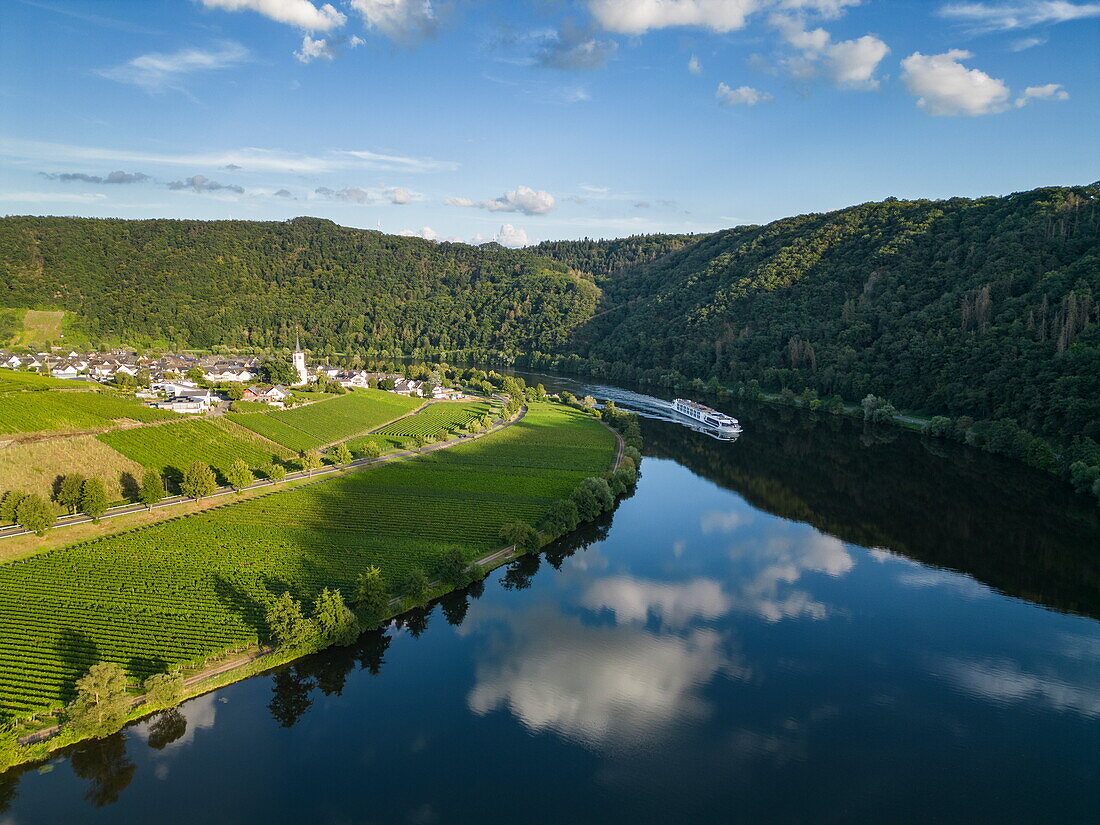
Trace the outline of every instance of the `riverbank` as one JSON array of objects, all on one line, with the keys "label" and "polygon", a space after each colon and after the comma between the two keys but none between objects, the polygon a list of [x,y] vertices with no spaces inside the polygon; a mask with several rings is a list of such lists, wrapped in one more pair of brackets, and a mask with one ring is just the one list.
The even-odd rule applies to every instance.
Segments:
[{"label": "riverbank", "polygon": [[[331,551],[316,538],[302,533],[300,499],[293,496],[311,495],[319,490],[327,491],[325,498],[341,495],[333,485],[351,485],[349,501],[369,497],[378,489],[409,490],[411,481],[420,487],[427,477],[438,482],[419,508],[414,500],[407,507],[419,513],[421,524],[431,524],[431,507],[450,489],[465,510],[487,508],[490,500],[508,497],[516,504],[498,510],[490,521],[498,526],[489,533],[479,525],[470,525],[487,550],[472,556],[470,571],[477,579],[529,550],[537,550],[564,531],[545,528],[535,547],[519,548],[512,546],[492,548],[487,536],[496,534],[510,512],[537,526],[546,512],[545,504],[538,505],[537,511],[521,503],[525,495],[515,487],[527,488],[527,494],[538,493],[535,499],[546,502],[545,493],[561,497],[589,472],[613,478],[624,463],[623,437],[601,438],[596,434],[610,429],[589,414],[567,409],[562,405],[533,404],[535,421],[530,421],[527,409],[507,431],[479,441],[469,441],[454,450],[444,450],[443,445],[406,458],[403,464],[380,467],[370,473],[353,473],[338,479],[317,480],[309,490],[273,493],[258,502],[243,502],[209,514],[197,515],[161,526],[161,535],[146,536],[154,527],[87,545],[115,560],[133,560],[136,555],[152,553],[156,561],[165,562],[164,554],[154,549],[172,545],[181,524],[192,534],[216,538],[223,535],[225,526],[240,525],[248,509],[261,508],[258,514],[266,526],[273,512],[292,525],[297,552],[289,551],[281,544],[282,535],[268,527],[262,543],[264,558],[272,555],[271,549],[279,548],[323,568]],[[206,628],[237,628],[239,636],[257,636],[256,622],[262,618],[256,604],[266,590],[260,588],[252,597],[247,575],[270,576],[261,569],[237,578],[228,592],[224,588],[213,595],[213,601],[230,599],[232,609],[219,611],[198,585],[186,587],[189,598],[187,621],[178,621],[170,627],[163,625],[143,643],[137,630],[129,645],[143,645],[146,659],[171,655],[160,642],[170,632],[179,643],[195,633],[194,622],[190,620],[206,601],[208,619],[200,623]],[[316,644],[288,649],[274,649],[260,643],[226,645],[220,658],[207,657],[183,669],[185,688],[180,701],[279,665],[326,646]],[[356,574],[372,563],[386,564],[387,586],[392,594],[401,580],[391,566],[408,560],[393,555],[414,556],[416,543],[382,535],[383,551],[377,552],[367,545],[378,544],[376,531],[363,524],[361,512],[351,534],[336,524],[340,556],[351,552],[362,557],[355,565],[338,564],[307,579],[329,586],[341,586],[349,593]],[[100,613],[105,607],[119,612],[122,621],[128,611],[141,610],[142,593],[181,589],[178,577],[161,578],[166,586],[154,587],[154,575],[147,565],[133,565],[125,580],[134,582],[139,597],[105,602],[105,592],[85,597]],[[36,731],[24,729],[19,761],[34,760],[78,740],[48,723]],[[419,599],[391,599],[389,618],[451,591],[455,584],[436,579]],[[235,559],[205,558],[213,568],[204,570],[201,578],[225,576],[217,570],[232,568],[236,571],[264,565],[262,557],[236,554]],[[447,546],[455,546],[455,511],[444,508],[451,535],[449,541],[428,539],[427,544],[438,558]],[[0,661],[0,697],[12,697],[12,674],[6,676]],[[289,580],[286,584],[305,600],[316,586],[303,579],[296,588]],[[127,718],[127,722],[162,708],[138,704]],[[106,636],[99,641],[102,659],[113,659]],[[27,631],[13,626],[3,634],[5,638],[26,636]],[[43,617],[57,624],[71,625],[71,617]],[[399,516],[392,508],[379,514],[381,521]],[[375,484],[369,477],[391,475],[386,484]],[[0,653],[10,666],[10,656],[0,641]],[[90,638],[97,638],[95,627],[84,627]],[[12,615],[5,615],[0,624],[12,625]],[[465,458],[454,462],[449,456],[460,452]],[[191,528],[200,519],[206,531]],[[110,579],[117,581],[120,576],[116,570]],[[559,443],[548,443],[546,438],[556,438]],[[429,464],[426,476],[420,465]],[[574,470],[562,469],[572,462]],[[270,511],[271,504],[284,505]],[[14,567],[24,567],[32,561]]]}]

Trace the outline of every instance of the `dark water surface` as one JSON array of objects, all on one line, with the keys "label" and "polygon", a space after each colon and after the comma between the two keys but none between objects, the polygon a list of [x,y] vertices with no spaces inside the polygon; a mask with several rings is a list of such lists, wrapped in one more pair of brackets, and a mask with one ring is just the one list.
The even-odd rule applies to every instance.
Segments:
[{"label": "dark water surface", "polygon": [[594,391],[658,417],[645,419],[646,457],[637,492],[606,520],[384,631],[366,634],[355,647],[328,652],[200,698],[111,739],[74,749],[44,766],[0,776],[0,824],[43,823],[563,823],[837,822],[1096,823],[1100,819],[1100,531],[1095,508],[1053,479],[991,456],[904,433],[779,409],[721,402],[746,425],[743,437],[727,444],[665,420],[664,402],[603,387]]}]

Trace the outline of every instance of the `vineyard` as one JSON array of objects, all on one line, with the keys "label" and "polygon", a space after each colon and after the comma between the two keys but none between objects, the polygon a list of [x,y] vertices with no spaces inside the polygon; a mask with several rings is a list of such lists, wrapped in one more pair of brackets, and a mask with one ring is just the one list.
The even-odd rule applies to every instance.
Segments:
[{"label": "vineyard", "polygon": [[[490,413],[494,408],[488,402],[465,404],[444,402],[431,404],[415,414],[393,422],[373,433],[371,437],[385,447],[399,446],[405,440],[419,436],[434,437],[442,431],[450,433],[467,426],[474,420]],[[491,416],[495,419],[499,413]],[[354,449],[354,444],[348,444]]]},{"label": "vineyard", "polygon": [[164,420],[177,417],[175,413],[146,407],[134,399],[95,392],[60,392],[38,391],[34,392],[10,392],[0,395],[0,433],[12,433],[109,427],[121,420],[145,422]]},{"label": "vineyard", "polygon": [[223,474],[234,460],[241,459],[250,467],[256,468],[271,462],[273,457],[284,458],[288,454],[274,445],[268,446],[252,440],[235,436],[211,421],[203,420],[184,420],[176,423],[111,432],[99,435],[98,439],[128,458],[146,467],[158,469],[170,479],[179,477],[189,464],[199,461],[210,465]]},{"label": "vineyard", "polygon": [[409,413],[422,402],[383,391],[366,389],[296,408],[259,413],[253,412],[228,415],[231,420],[295,451],[314,448],[351,438],[375,428],[394,418]]},{"label": "vineyard", "polygon": [[66,389],[82,389],[93,385],[60,379],[28,372],[21,372],[5,369],[0,369],[0,394],[25,390]]},{"label": "vineyard", "polygon": [[[256,643],[262,637],[265,606],[283,590],[308,600],[326,585],[350,592],[358,573],[371,563],[379,566],[391,587],[416,565],[428,569],[445,550],[455,547],[472,560],[498,547],[500,526],[518,517],[536,524],[553,500],[569,493],[585,477],[609,469],[616,448],[612,434],[593,418],[564,407],[535,403],[523,421],[493,435],[398,464],[386,465],[194,515],[0,567],[0,719],[55,709],[71,698],[74,680],[96,661],[120,662],[135,679],[182,665],[193,665],[228,649]],[[178,429],[176,425],[137,431],[150,433]]]}]

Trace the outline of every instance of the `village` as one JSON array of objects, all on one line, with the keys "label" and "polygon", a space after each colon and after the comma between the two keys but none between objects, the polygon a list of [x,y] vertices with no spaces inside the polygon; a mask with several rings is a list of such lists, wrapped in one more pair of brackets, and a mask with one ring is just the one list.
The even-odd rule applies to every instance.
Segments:
[{"label": "village", "polygon": [[18,353],[0,349],[0,368],[33,372],[61,379],[102,383],[133,391],[136,397],[155,407],[185,414],[204,414],[225,404],[240,401],[261,403],[280,408],[292,405],[302,399],[299,391],[309,389],[342,392],[351,389],[374,388],[409,397],[422,397],[434,400],[461,400],[467,396],[462,392],[431,381],[414,379],[398,373],[339,368],[323,364],[307,365],[307,353],[297,344],[283,382],[265,382],[264,358],[252,356],[169,354],[154,358],[141,356],[130,350],[120,349],[103,352],[52,352]]}]

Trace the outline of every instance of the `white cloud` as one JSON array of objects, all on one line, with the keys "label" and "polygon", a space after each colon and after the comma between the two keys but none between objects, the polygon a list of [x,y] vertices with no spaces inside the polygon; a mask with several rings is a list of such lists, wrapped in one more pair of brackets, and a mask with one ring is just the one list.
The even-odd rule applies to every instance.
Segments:
[{"label": "white cloud", "polygon": [[598,579],[587,588],[579,600],[582,605],[593,610],[608,609],[615,615],[616,621],[622,624],[647,622],[650,616],[656,616],[671,627],[685,627],[695,619],[714,619],[724,615],[732,608],[732,601],[723,591],[720,582],[702,578],[679,584],[643,580],[628,576]]},{"label": "white cloud", "polygon": [[401,205],[409,203],[414,199],[414,194],[408,190],[400,187],[396,187],[387,190],[386,194],[392,204]]},{"label": "white cloud", "polygon": [[1015,105],[1019,108],[1026,105],[1033,100],[1064,101],[1069,99],[1069,94],[1063,88],[1061,84],[1052,83],[1039,86],[1033,86],[1025,88],[1023,95],[1016,99]]},{"label": "white cloud", "polygon": [[642,34],[648,31],[673,27],[698,27],[721,33],[742,29],[752,14],[769,9],[778,9],[789,12],[814,14],[830,18],[840,16],[846,7],[858,5],[862,0],[588,0],[588,6],[596,20],[606,29],[627,34]]},{"label": "white cloud", "polygon": [[687,65],[688,71],[693,74],[698,75],[702,73],[703,69],[701,62],[698,60],[697,56],[693,54],[690,58]]},{"label": "white cloud", "polygon": [[918,98],[917,106],[934,116],[977,116],[1001,112],[1009,108],[1010,90],[1003,80],[994,78],[977,69],[968,69],[960,62],[974,57],[969,51],[954,49],[942,54],[927,55],[917,52],[904,59],[902,79],[911,93]]},{"label": "white cloud", "polygon": [[673,635],[658,636],[634,626],[623,628],[587,626],[572,616],[530,614],[511,621],[512,633],[498,644],[489,646],[490,658],[478,664],[475,684],[467,698],[469,708],[480,716],[504,707],[532,732],[551,732],[592,747],[641,747],[659,740],[679,724],[706,718],[711,710],[700,692],[722,670],[737,674],[722,648],[722,639],[712,631],[696,631],[683,638]]},{"label": "white cloud", "polygon": [[752,614],[768,622],[777,622],[784,619],[804,617],[816,620],[826,619],[829,612],[826,605],[813,599],[808,592],[792,587],[807,573],[821,573],[834,577],[844,576],[854,567],[855,561],[839,539],[822,534],[792,528],[789,535],[774,535],[760,545],[735,544],[731,556],[743,568],[735,579],[736,591],[731,594],[733,609]]},{"label": "white cloud", "polygon": [[336,53],[330,44],[328,40],[323,38],[315,39],[308,34],[303,35],[302,45],[300,51],[294,52],[295,57],[302,63],[309,63],[316,59],[334,60]]},{"label": "white cloud", "polygon": [[1013,41],[1010,45],[1011,50],[1015,52],[1020,52],[1038,46],[1043,45],[1047,42],[1047,38],[1043,37],[1026,37]]},{"label": "white cloud", "polygon": [[419,230],[403,229],[395,233],[400,236],[409,237],[417,237],[434,242],[438,242],[444,239],[442,235],[428,226],[424,226]]},{"label": "white cloud", "polygon": [[510,224],[503,224],[500,229],[495,239],[495,241],[505,247],[516,248],[524,247],[530,245],[531,241],[526,231],[522,228],[514,226]]},{"label": "white cloud", "polygon": [[314,191],[314,195],[324,199],[338,200],[360,204],[369,204],[384,200],[396,205],[403,205],[421,199],[422,195],[402,187],[396,187],[378,186],[369,188],[353,187],[346,187],[334,190],[328,187],[317,187]]},{"label": "white cloud", "polygon": [[750,522],[752,517],[737,510],[725,511],[715,511],[706,512],[700,519],[700,529],[704,534],[723,533],[729,533],[741,526]]},{"label": "white cloud", "polygon": [[1017,662],[1006,660],[983,661],[949,660],[945,665],[936,669],[959,687],[981,698],[1000,704],[1023,702],[1039,703],[1059,712],[1069,711],[1088,717],[1100,717],[1100,693],[1094,680],[1084,679],[1076,681],[1061,675],[1033,673],[1023,670]]},{"label": "white cloud", "polygon": [[566,70],[589,70],[602,68],[617,51],[619,44],[613,40],[599,40],[588,29],[571,25],[565,25],[559,30],[548,33],[544,38],[534,57],[535,62],[541,66]]},{"label": "white cloud", "polygon": [[832,42],[830,33],[820,28],[808,31],[800,18],[784,15],[774,15],[771,23],[778,28],[787,42],[800,53],[798,57],[784,62],[787,67],[796,78],[809,80],[822,73],[840,88],[870,90],[877,89],[880,83],[874,76],[879,64],[890,50],[882,40],[872,35],[866,35],[852,40]]},{"label": "white cloud", "polygon": [[484,209],[493,212],[518,212],[528,215],[537,215],[549,213],[555,206],[556,202],[554,196],[547,192],[542,190],[537,191],[525,186],[519,186],[497,198],[489,200],[476,201],[463,197],[453,197],[445,200],[446,205],[462,207],[472,207]]},{"label": "white cloud", "polygon": [[307,31],[327,31],[342,26],[346,21],[346,17],[333,6],[327,3],[319,7],[309,0],[201,0],[204,6],[233,12],[249,10],[257,12],[277,22],[295,26]]},{"label": "white cloud", "polygon": [[143,163],[219,169],[231,166],[248,171],[273,171],[303,173],[320,173],[343,169],[363,169],[416,173],[457,169],[458,164],[426,158],[377,153],[367,150],[332,150],[321,156],[305,155],[252,147],[208,153],[176,154],[109,149],[34,141],[0,139],[0,155],[29,159],[71,162],[78,160],[97,161],[114,161],[122,163]]},{"label": "white cloud", "polygon": [[773,101],[773,95],[760,91],[748,86],[741,86],[735,89],[720,81],[715,96],[722,105],[739,105],[743,104],[751,107],[763,102]]},{"label": "white cloud", "polygon": [[151,92],[158,92],[169,88],[182,90],[182,77],[193,73],[230,68],[246,61],[249,57],[249,51],[239,43],[225,41],[216,50],[185,49],[171,54],[151,53],[137,57],[122,65],[99,71],[101,76],[115,81],[137,85]]},{"label": "white cloud", "polygon": [[642,34],[652,29],[688,26],[705,28],[717,32],[727,32],[743,28],[747,17],[761,6],[761,0],[589,0],[589,7],[596,20],[606,29],[627,34]]},{"label": "white cloud", "polygon": [[1100,17],[1100,3],[1075,3],[1064,0],[1026,0],[1022,2],[997,4],[985,3],[954,3],[943,6],[938,12],[941,16],[967,23],[979,31],[1006,31],[1091,18]]},{"label": "white cloud", "polygon": [[430,0],[350,0],[350,7],[361,15],[367,26],[377,30],[394,40],[405,41],[432,36],[437,30],[440,23]]}]

